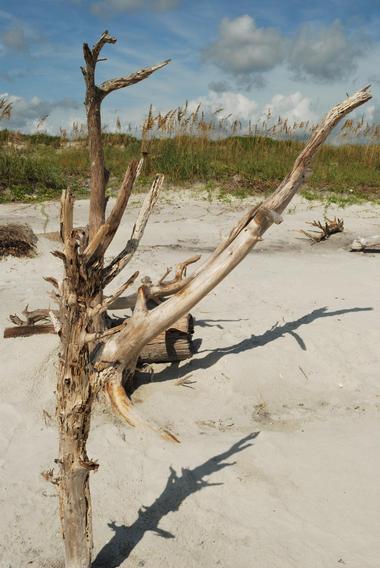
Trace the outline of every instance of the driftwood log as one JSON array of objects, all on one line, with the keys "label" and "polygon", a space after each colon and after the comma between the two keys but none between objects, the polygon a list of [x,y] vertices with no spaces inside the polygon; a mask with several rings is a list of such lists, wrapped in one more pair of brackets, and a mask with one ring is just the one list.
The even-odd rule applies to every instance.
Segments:
[{"label": "driftwood log", "polygon": [[[92,514],[89,484],[90,472],[98,469],[98,463],[88,457],[86,448],[91,419],[92,405],[100,390],[105,392],[113,409],[131,426],[148,428],[167,440],[178,442],[176,436],[141,416],[127,395],[123,386],[126,378],[133,376],[143,349],[154,339],[187,314],[243,260],[273,224],[282,222],[282,214],[309,174],[313,158],[336,124],[351,111],[371,98],[368,86],[333,108],[321,122],[296,160],[292,169],[274,193],[263,202],[253,207],[238,221],[229,234],[216,248],[214,252],[189,275],[187,267],[200,258],[195,257],[176,266],[173,278],[168,280],[168,272],[156,284],[144,277],[136,292],[130,295],[133,315],[119,325],[107,329],[104,316],[114,301],[136,281],[138,274],[134,274],[108,298],[103,298],[103,290],[131,261],[140,241],[163,182],[163,176],[157,174],[143,204],[130,238],[123,249],[109,264],[105,266],[105,254],[118,228],[136,179],[142,167],[142,160],[134,161],[129,165],[114,205],[106,219],[105,188],[108,176],[102,146],[100,108],[102,100],[112,91],[140,81],[165,65],[168,61],[140,71],[129,76],[106,81],[99,86],[95,84],[95,69],[102,47],[116,42],[106,31],[93,47],[83,46],[85,66],[82,70],[86,83],[86,103],[91,171],[91,189],[89,230],[78,230],[73,225],[74,198],[70,191],[63,191],[61,203],[61,235],[63,250],[52,253],[63,263],[64,277],[60,283],[50,277],[60,309],[50,317],[61,343],[57,384],[57,415],[59,434],[58,472],[46,472],[45,477],[58,487],[61,523],[65,547],[65,568],[90,568],[92,553]],[[150,301],[156,301],[156,308],[147,308]]]},{"label": "driftwood log", "polygon": [[[194,326],[192,314],[187,314],[174,323],[170,328],[159,334],[144,346],[140,354],[139,358],[142,363],[152,363],[177,362],[191,358],[194,353],[194,348],[192,340],[192,335],[194,331]],[[15,326],[5,328],[3,336],[7,338],[28,337],[33,335],[46,334],[57,334],[57,327],[52,323],[38,324],[32,323],[28,323],[27,319],[35,318],[35,321],[45,320],[49,314],[43,315],[48,310],[36,310],[33,312],[28,312],[29,316],[25,321],[17,316],[11,316],[13,322]]]}]

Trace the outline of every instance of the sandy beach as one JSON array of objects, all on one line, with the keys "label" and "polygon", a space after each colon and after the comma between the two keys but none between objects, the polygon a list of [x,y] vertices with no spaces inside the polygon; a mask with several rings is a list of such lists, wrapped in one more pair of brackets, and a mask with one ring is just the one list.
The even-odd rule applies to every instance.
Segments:
[{"label": "sandy beach", "polygon": [[[380,207],[369,204],[338,208],[296,198],[279,226],[273,226],[262,243],[193,311],[198,352],[191,360],[171,365],[156,365],[132,396],[141,413],[177,434],[182,444],[167,443],[151,433],[129,428],[104,405],[96,404],[89,443],[89,456],[101,465],[91,479],[94,512],[95,568],[137,567],[156,568],[333,568],[378,568],[380,555],[379,428],[380,424],[379,321],[380,255],[348,252],[354,237],[380,234]],[[0,568],[63,568],[63,556],[56,491],[40,474],[53,466],[57,453],[54,390],[58,337],[50,335],[1,340],[0,455]],[[157,279],[169,267],[194,254],[208,255],[253,200],[209,201],[189,191],[166,192],[152,215],[141,246],[130,269]],[[9,325],[9,314],[51,305],[44,276],[60,277],[60,264],[49,252],[60,245],[51,239],[58,228],[59,203],[0,205],[0,221],[29,222],[38,236],[38,255],[32,259],[7,258],[0,263],[1,329]],[[343,217],[346,231],[314,246],[297,231],[308,228],[305,223],[325,215]],[[135,196],[108,254],[118,253],[129,236],[142,197]],[[88,209],[88,200],[76,204],[76,223],[84,224]],[[125,273],[114,283],[115,287],[125,280]],[[188,385],[178,384],[178,379],[187,377]]]}]

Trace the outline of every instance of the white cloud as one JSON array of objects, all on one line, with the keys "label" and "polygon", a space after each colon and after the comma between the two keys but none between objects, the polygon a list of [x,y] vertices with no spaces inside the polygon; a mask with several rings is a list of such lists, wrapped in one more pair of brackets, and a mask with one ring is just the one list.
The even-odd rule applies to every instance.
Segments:
[{"label": "white cloud", "polygon": [[319,116],[311,109],[311,100],[300,92],[296,92],[289,95],[277,94],[273,96],[269,103],[260,105],[254,100],[238,92],[226,91],[219,93],[211,90],[208,95],[199,97],[189,102],[189,108],[192,112],[200,102],[203,111],[207,114],[213,114],[216,110],[224,109],[218,115],[219,119],[231,114],[231,120],[238,119],[244,123],[250,121],[255,122],[259,120],[266,120],[269,110],[274,120],[281,116],[283,119],[287,119],[291,122],[309,121],[313,122],[317,120]]},{"label": "white cloud", "polygon": [[95,2],[91,4],[91,10],[94,14],[101,15],[111,12],[120,12],[133,10],[143,8],[148,8],[160,11],[170,10],[178,6],[179,0],[100,0],[102,1]]},{"label": "white cloud", "polygon": [[284,60],[287,41],[275,28],[261,28],[257,27],[255,20],[248,15],[244,15],[232,20],[224,17],[221,23],[217,40],[206,49],[204,53],[205,58],[214,63],[223,70],[238,76],[268,71]]},{"label": "white cloud", "polygon": [[364,54],[369,45],[369,40],[364,36],[349,37],[338,20],[329,26],[325,26],[317,29],[309,25],[303,25],[292,43],[288,58],[290,67],[296,74],[312,77],[321,81],[328,81],[341,79],[349,76],[356,68],[358,58]]},{"label": "white cloud", "polygon": [[267,115],[269,111],[274,118],[279,117],[286,118],[291,122],[309,121],[313,122],[317,120],[318,118],[317,114],[311,108],[312,103],[310,99],[298,91],[292,94],[288,95],[277,94],[273,96],[270,102],[264,106],[264,114]]},{"label": "white cloud", "polygon": [[12,115],[10,120],[3,124],[4,127],[25,132],[32,132],[36,130],[38,124],[42,119],[47,118],[44,122],[44,130],[52,134],[58,132],[60,127],[65,128],[70,128],[73,122],[83,122],[85,118],[83,109],[83,105],[70,99],[65,99],[55,102],[51,102],[43,100],[37,97],[33,97],[29,100],[23,97],[14,95],[9,95],[5,93],[0,96],[6,96],[8,100],[12,103]]},{"label": "white cloud", "polygon": [[227,92],[217,93],[214,91],[210,91],[208,95],[199,97],[189,102],[189,110],[193,112],[200,103],[203,111],[207,114],[213,114],[218,110],[223,109],[221,113],[219,115],[218,113],[219,119],[231,114],[233,119],[256,120],[258,117],[258,104],[253,100],[238,92]]},{"label": "white cloud", "polygon": [[236,78],[238,83],[248,85],[253,83],[259,87],[264,85],[265,74],[285,62],[297,78],[308,77],[320,82],[335,81],[350,76],[357,66],[358,59],[368,51],[370,42],[365,33],[350,34],[338,20],[327,26],[317,27],[306,24],[302,26],[294,37],[288,37],[272,27],[258,27],[254,19],[247,15],[232,19],[224,18],[221,22],[217,39],[203,52],[205,59],[211,62],[228,74]]}]

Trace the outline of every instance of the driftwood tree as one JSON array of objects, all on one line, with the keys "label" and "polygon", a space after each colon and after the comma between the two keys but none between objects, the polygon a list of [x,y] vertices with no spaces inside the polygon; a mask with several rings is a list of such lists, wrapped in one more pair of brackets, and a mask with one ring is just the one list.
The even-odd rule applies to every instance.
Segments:
[{"label": "driftwood tree", "polygon": [[[151,428],[170,441],[178,441],[172,434],[145,420],[137,413],[124,388],[125,382],[132,378],[141,353],[148,343],[186,314],[238,265],[272,225],[282,221],[281,215],[308,175],[312,159],[335,125],[348,113],[371,98],[368,86],[333,108],[321,123],[296,160],[292,169],[274,193],[264,201],[249,210],[237,223],[224,241],[220,243],[210,257],[188,276],[186,272],[188,265],[199,260],[197,256],[177,265],[174,277],[169,281],[166,276],[155,284],[145,277],[136,292],[125,297],[125,304],[132,307],[132,315],[117,326],[109,327],[104,316],[110,307],[138,278],[136,271],[109,297],[104,297],[103,290],[132,260],[163,183],[163,175],[157,174],[145,199],[131,234],[122,251],[107,265],[103,258],[119,226],[134,184],[142,166],[142,161],[134,161],[129,165],[112,209],[106,217],[105,191],[108,175],[104,165],[100,110],[102,100],[111,92],[142,80],[168,63],[166,61],[128,76],[107,81],[98,86],[95,82],[95,69],[103,45],[116,42],[106,31],[92,49],[84,45],[85,66],[82,70],[86,83],[86,103],[91,164],[91,188],[89,222],[87,229],[73,227],[74,197],[68,189],[62,194],[60,232],[64,249],[52,253],[63,263],[64,275],[61,283],[51,277],[46,279],[54,286],[59,306],[58,312],[50,312],[49,316],[61,343],[57,389],[57,415],[59,430],[59,471],[56,476],[51,470],[45,476],[58,486],[62,529],[64,539],[66,568],[89,568],[91,564],[92,543],[91,506],[89,483],[90,472],[98,469],[98,464],[87,456],[86,446],[93,402],[99,392],[104,391],[114,410],[130,425]],[[148,310],[148,302],[154,300],[156,307]],[[48,316],[45,309],[41,317]]]}]

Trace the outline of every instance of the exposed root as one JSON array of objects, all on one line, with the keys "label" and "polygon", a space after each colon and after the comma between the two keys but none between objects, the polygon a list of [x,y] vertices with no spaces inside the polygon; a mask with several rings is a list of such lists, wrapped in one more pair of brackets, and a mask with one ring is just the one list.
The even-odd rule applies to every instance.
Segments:
[{"label": "exposed root", "polygon": [[160,428],[156,425],[144,420],[136,410],[132,402],[127,395],[123,386],[114,380],[111,380],[106,383],[106,390],[113,408],[130,426],[147,428],[160,434],[161,437],[172,442],[180,443],[180,440],[168,430]]}]

